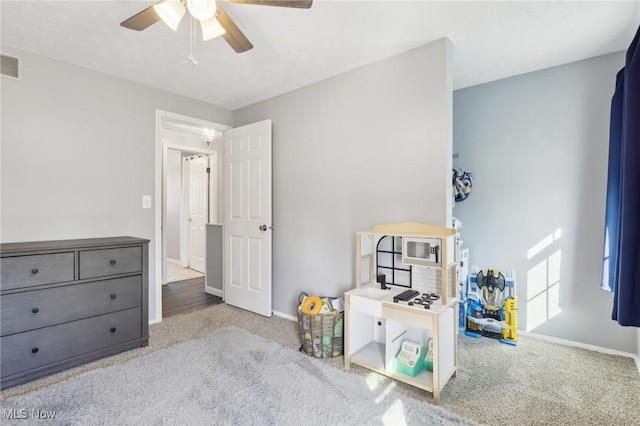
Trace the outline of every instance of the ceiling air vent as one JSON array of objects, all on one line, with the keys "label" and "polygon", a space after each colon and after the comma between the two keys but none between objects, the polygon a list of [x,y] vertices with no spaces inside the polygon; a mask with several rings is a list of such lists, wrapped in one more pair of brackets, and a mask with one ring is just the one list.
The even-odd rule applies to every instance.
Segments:
[{"label": "ceiling air vent", "polygon": [[10,56],[2,54],[0,56],[1,58],[0,75],[16,79],[21,79],[21,62],[20,58]]}]

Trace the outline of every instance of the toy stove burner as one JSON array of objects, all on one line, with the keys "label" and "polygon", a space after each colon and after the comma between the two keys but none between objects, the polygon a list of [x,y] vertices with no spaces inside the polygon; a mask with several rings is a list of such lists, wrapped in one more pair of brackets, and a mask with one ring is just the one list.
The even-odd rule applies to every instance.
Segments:
[{"label": "toy stove burner", "polygon": [[[408,302],[408,306],[422,305],[424,309],[430,309],[431,304],[436,300],[440,299],[440,296],[434,293],[423,293],[421,296],[418,291],[412,290],[408,290],[393,298],[395,303],[398,303],[399,301]],[[415,297],[416,299],[410,300]]]}]

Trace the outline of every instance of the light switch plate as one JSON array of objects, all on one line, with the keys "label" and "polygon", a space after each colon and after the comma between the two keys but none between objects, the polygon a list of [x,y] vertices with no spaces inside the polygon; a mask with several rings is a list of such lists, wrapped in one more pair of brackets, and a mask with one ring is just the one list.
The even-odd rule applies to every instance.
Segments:
[{"label": "light switch plate", "polygon": [[149,195],[143,195],[142,198],[142,208],[147,208],[145,209],[151,208],[151,196]]}]

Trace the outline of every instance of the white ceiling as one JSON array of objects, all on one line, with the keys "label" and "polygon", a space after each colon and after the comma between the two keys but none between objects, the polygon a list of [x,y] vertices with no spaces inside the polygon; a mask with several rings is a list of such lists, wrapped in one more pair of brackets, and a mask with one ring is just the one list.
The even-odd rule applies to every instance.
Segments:
[{"label": "white ceiling", "polygon": [[194,67],[187,59],[189,52],[189,21],[184,18],[178,31],[174,33],[161,21],[141,33],[125,29],[118,24],[156,1],[93,1],[17,1],[1,0],[1,45],[21,49],[234,110],[422,45],[446,36],[453,42],[453,82],[456,89],[626,49],[630,43],[640,22],[640,1],[500,1],[347,1],[315,0],[311,10],[236,4],[218,0],[255,47],[246,53],[237,54],[220,38],[197,44],[196,56],[200,64]]}]

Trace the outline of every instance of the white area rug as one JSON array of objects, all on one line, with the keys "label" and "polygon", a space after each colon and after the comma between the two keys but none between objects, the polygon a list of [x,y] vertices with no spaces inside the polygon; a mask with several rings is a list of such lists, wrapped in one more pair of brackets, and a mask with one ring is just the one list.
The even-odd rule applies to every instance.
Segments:
[{"label": "white area rug", "polygon": [[[184,425],[227,424],[250,425],[382,425],[423,424],[427,425],[476,424],[438,407],[403,396],[391,390],[379,387],[373,374],[371,380],[336,369],[306,355],[235,327],[227,327],[214,332],[206,337],[175,345],[117,365],[87,372],[46,388],[6,400],[2,405],[1,424],[80,424],[136,425],[151,424]],[[55,414],[54,419],[38,420],[38,414]]]}]

